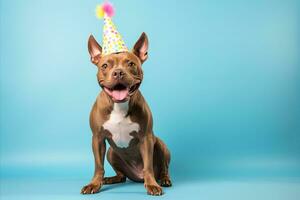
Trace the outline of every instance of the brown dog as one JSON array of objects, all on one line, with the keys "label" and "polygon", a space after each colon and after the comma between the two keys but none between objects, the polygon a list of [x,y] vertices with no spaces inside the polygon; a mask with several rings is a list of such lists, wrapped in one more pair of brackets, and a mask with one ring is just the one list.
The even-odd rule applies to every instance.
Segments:
[{"label": "brown dog", "polygon": [[[135,45],[132,52],[124,52],[101,56],[102,48],[91,34],[88,43],[88,48],[92,61],[98,68],[97,78],[102,90],[97,98],[90,115],[90,126],[93,133],[92,141],[92,145],[95,162],[95,170],[94,175],[90,183],[82,188],[81,194],[90,194],[98,192],[103,184],[109,184],[125,182],[127,177],[132,180],[138,182],[143,182],[148,194],[153,195],[162,195],[162,190],[156,181],[160,181],[160,185],[167,187],[171,186],[171,182],[168,170],[170,159],[170,154],[165,144],[157,137],[153,133],[153,124],[151,111],[140,92],[139,87],[143,79],[143,74],[141,66],[148,56],[148,39],[144,32],[138,40]],[[115,171],[117,176],[109,177],[104,177],[104,160],[106,148],[105,139],[110,145],[107,154],[107,159]]]}]

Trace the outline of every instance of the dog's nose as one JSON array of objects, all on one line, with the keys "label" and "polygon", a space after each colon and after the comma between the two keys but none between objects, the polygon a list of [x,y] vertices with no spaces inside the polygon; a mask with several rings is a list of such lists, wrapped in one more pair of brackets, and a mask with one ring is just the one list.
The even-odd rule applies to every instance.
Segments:
[{"label": "dog's nose", "polygon": [[114,69],[112,76],[113,74],[113,78],[118,79],[122,79],[124,77],[125,73],[120,69],[116,69],[115,71]]}]

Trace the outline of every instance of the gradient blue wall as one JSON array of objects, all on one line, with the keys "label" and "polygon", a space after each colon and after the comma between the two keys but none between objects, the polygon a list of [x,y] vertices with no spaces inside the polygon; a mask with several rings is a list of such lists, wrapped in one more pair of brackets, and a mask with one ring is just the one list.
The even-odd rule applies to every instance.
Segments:
[{"label": "gradient blue wall", "polygon": [[[300,34],[299,1],[260,1],[214,1],[209,0],[181,2],[169,1],[114,0],[116,11],[114,20],[127,45],[131,48],[143,30],[147,33],[150,41],[149,60],[144,64],[145,78],[141,89],[153,112],[155,133],[167,143],[172,153],[172,174],[177,177],[198,178],[205,176],[255,177],[260,176],[300,176],[300,61]],[[1,177],[49,177],[62,176],[89,179],[93,172],[93,159],[91,149],[91,134],[88,121],[90,109],[100,89],[96,80],[96,68],[90,63],[87,48],[87,37],[92,33],[101,42],[102,22],[97,20],[94,15],[94,8],[99,1],[79,1],[63,0],[41,1],[1,0],[0,69],[1,96],[0,107],[0,145]],[[107,174],[113,174],[111,170],[107,165]]]}]

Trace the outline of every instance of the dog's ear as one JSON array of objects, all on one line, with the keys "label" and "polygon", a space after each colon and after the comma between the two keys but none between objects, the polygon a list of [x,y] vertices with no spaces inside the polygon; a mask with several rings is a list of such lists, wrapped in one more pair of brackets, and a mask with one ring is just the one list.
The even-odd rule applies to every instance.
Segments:
[{"label": "dog's ear", "polygon": [[97,64],[100,60],[101,55],[102,51],[102,48],[97,42],[93,36],[94,35],[90,35],[89,39],[88,40],[88,50],[91,57],[91,62],[95,64]]},{"label": "dog's ear", "polygon": [[143,32],[138,40],[134,46],[133,51],[133,52],[140,60],[142,64],[148,57],[148,38],[146,34],[146,33]]}]

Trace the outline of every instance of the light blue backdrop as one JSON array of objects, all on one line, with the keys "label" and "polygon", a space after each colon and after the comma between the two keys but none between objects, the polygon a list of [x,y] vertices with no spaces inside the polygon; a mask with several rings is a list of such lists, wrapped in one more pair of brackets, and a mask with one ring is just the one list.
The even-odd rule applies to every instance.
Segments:
[{"label": "light blue backdrop", "polygon": [[[300,2],[295,0],[212,1],[210,0],[170,1],[113,0],[116,10],[114,21],[128,46],[132,47],[143,30],[147,33],[150,41],[149,59],[144,65],[145,78],[141,89],[153,112],[155,133],[166,142],[172,153],[171,173],[175,180],[199,180],[214,178],[289,178],[300,177],[300,41]],[[91,149],[91,134],[88,121],[90,109],[100,89],[96,80],[96,68],[90,63],[87,48],[87,38],[92,32],[101,44],[102,23],[94,15],[94,7],[100,1],[43,0],[39,1],[31,0],[1,0],[0,9],[1,24],[0,41],[0,81],[1,85],[0,116],[0,143],[1,179],[6,186],[1,188],[1,193],[11,193],[8,184],[11,179],[41,178],[47,180],[52,178],[79,179],[85,184],[93,174],[93,159]],[[77,192],[81,188],[81,183],[72,189]],[[112,170],[107,166],[107,175],[113,175]]]}]

